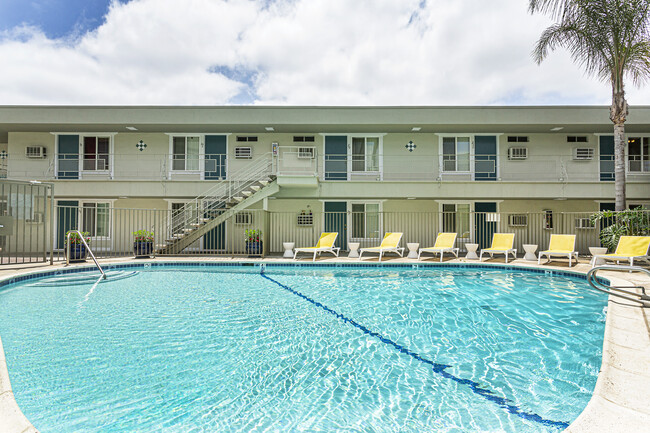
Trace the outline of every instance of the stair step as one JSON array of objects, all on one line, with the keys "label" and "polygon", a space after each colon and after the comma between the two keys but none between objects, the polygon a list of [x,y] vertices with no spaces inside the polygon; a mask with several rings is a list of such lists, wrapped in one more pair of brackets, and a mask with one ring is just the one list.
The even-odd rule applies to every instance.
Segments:
[{"label": "stair step", "polygon": [[247,191],[242,191],[242,194],[247,197],[250,197],[252,195],[252,191],[246,190]]},{"label": "stair step", "polygon": [[237,201],[238,202],[239,202],[243,201],[244,197],[233,197],[233,199]]},{"label": "stair step", "polygon": [[261,186],[267,186],[269,183],[269,181],[264,180],[260,180],[259,183],[263,185]]},{"label": "stair step", "polygon": [[260,190],[261,188],[261,186],[256,185],[252,185],[254,186],[251,186],[251,189],[256,192]]},{"label": "stair step", "polygon": [[184,228],[183,231],[184,233],[188,233],[193,231],[195,229],[193,228]]},{"label": "stair step", "polygon": [[191,223],[190,226],[192,226],[194,228],[198,228],[202,226],[204,224],[202,223]]}]

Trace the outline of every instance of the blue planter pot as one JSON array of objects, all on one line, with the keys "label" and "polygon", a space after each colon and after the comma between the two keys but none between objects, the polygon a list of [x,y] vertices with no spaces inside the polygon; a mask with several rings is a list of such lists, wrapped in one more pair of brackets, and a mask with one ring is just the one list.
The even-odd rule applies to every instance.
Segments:
[{"label": "blue planter pot", "polygon": [[153,252],[153,242],[134,242],[133,247],[134,255],[137,257],[143,257],[151,256]]},{"label": "blue planter pot", "polygon": [[263,247],[263,242],[261,241],[255,241],[251,242],[247,241],[246,244],[246,253],[249,255],[262,255]]},{"label": "blue planter pot", "polygon": [[70,261],[85,261],[87,256],[87,248],[83,245],[79,245],[75,244],[70,247],[66,246],[65,249],[66,258],[68,253],[68,248],[70,248]]}]

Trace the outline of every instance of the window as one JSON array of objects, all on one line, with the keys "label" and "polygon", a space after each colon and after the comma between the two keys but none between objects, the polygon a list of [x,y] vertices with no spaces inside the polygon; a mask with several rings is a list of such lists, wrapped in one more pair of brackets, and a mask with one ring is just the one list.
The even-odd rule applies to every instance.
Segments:
[{"label": "window", "polygon": [[442,219],[443,232],[458,233],[460,238],[470,238],[470,204],[443,204],[442,209],[443,212]]},{"label": "window", "polygon": [[236,139],[237,142],[256,142],[258,141],[258,137],[256,136],[237,136]]},{"label": "window", "polygon": [[572,143],[587,143],[588,141],[587,136],[567,136],[567,142]]},{"label": "window", "polygon": [[199,137],[193,136],[189,136],[187,137],[173,137],[173,157],[172,170],[185,171],[199,170]]},{"label": "window", "polygon": [[650,172],[650,162],[649,149],[650,137],[630,137],[628,140],[628,170],[631,172]]},{"label": "window", "polygon": [[529,137],[527,136],[508,136],[507,138],[507,142],[511,143],[524,142],[529,142]]},{"label": "window", "polygon": [[379,207],[379,203],[354,203],[351,205],[352,215],[352,238],[357,239],[380,239],[380,228]]},{"label": "window", "polygon": [[109,169],[109,149],[110,137],[97,137],[87,136],[83,138],[83,170],[88,171],[105,171]]},{"label": "window", "polygon": [[544,210],[544,228],[547,229],[553,229],[553,211],[551,210]]},{"label": "window", "polygon": [[315,137],[313,136],[294,136],[293,138],[293,142],[313,142],[315,141]]},{"label": "window", "polygon": [[470,172],[470,137],[443,137],[443,172]]},{"label": "window", "polygon": [[379,137],[352,137],[352,172],[375,172],[379,171]]},{"label": "window", "polygon": [[82,223],[83,231],[89,232],[90,237],[110,237],[109,212],[109,203],[91,203],[87,202],[82,204]]}]

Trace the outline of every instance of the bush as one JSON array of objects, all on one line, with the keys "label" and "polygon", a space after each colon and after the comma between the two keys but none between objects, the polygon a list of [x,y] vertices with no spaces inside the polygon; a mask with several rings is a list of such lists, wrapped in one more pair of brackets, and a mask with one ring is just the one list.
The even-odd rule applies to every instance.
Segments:
[{"label": "bush", "polygon": [[134,237],[134,242],[153,242],[154,240],[154,233],[152,230],[151,232],[146,230],[140,230],[132,232],[132,233]]},{"label": "bush", "polygon": [[594,224],[601,224],[600,238],[601,244],[611,252],[615,251],[621,236],[646,236],[650,235],[650,211],[646,208],[638,207],[634,209],[621,211],[602,211],[592,215],[591,219]]},{"label": "bush", "polygon": [[[68,241],[68,234],[70,234],[70,245],[79,245],[83,244],[82,239],[77,232],[67,231],[65,235],[65,245],[67,245]],[[81,234],[85,240],[87,244],[89,244],[91,240],[89,236],[89,232],[81,232]]]}]

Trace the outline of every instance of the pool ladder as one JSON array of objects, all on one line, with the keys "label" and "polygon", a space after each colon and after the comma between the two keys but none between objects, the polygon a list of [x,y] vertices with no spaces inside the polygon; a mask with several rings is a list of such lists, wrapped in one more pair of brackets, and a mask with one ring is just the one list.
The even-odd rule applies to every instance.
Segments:
[{"label": "pool ladder", "polygon": [[[101,274],[103,279],[107,278],[105,273],[101,267],[98,263],[94,254],[85,240],[83,236],[80,231],[76,230],[72,230],[67,233],[67,245],[70,246],[70,238],[71,234],[76,233],[80,238],[83,244],[87,250],[90,254],[95,264],[99,270]],[[66,266],[68,266],[70,262],[71,247],[68,247],[66,254]]]},{"label": "pool ladder", "polygon": [[[627,271],[630,272],[643,272],[650,276],[650,272],[646,269],[636,266],[603,265],[592,268],[587,274],[587,279],[590,285],[595,289],[610,295],[622,298],[628,300],[640,303],[646,307],[650,307],[650,296],[646,293],[646,289],[642,286],[628,286],[622,287],[607,285],[601,282],[596,276],[597,272],[601,270]],[[637,293],[634,289],[641,289],[641,294]]]}]

